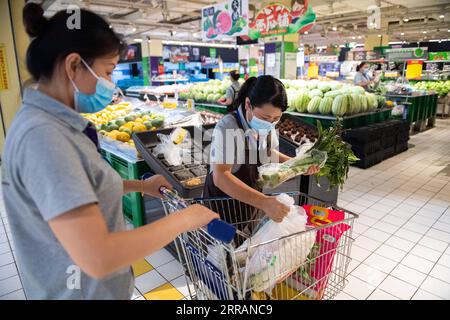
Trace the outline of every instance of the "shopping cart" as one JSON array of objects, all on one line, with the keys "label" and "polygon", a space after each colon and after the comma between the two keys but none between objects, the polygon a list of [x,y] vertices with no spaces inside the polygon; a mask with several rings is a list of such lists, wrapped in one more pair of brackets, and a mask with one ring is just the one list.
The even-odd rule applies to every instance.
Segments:
[{"label": "shopping cart", "polygon": [[[187,283],[192,283],[192,287],[188,286],[191,299],[210,300],[306,300],[333,299],[345,286],[348,266],[351,260],[350,253],[353,240],[352,236],[353,224],[358,215],[299,192],[287,193],[293,197],[298,205],[309,205],[343,211],[344,219],[334,222],[308,228],[304,231],[255,244],[251,244],[251,236],[257,231],[265,217],[262,211],[236,200],[228,198],[182,200],[172,193],[165,192],[163,203],[166,215],[192,204],[201,204],[220,214],[222,219],[220,224],[226,228],[228,222],[231,227],[227,239],[220,239],[210,227],[184,233],[175,241],[179,259],[184,268]],[[319,249],[317,241],[319,235],[324,236],[331,244]],[[265,259],[267,252],[277,252],[276,256],[270,255]],[[258,269],[260,273],[253,273]],[[246,246],[240,246],[245,242]]]}]

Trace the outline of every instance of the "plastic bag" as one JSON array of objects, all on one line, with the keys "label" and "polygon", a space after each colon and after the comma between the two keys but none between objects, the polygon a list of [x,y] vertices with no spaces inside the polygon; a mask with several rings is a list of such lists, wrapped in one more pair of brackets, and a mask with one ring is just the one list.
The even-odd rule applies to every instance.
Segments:
[{"label": "plastic bag", "polygon": [[327,153],[322,151],[316,150],[309,151],[305,153],[300,151],[296,157],[283,163],[271,163],[262,165],[258,168],[259,174],[259,186],[265,188],[275,188],[284,182],[304,173],[312,166],[318,166],[321,168],[325,165],[327,158]]},{"label": "plastic bag", "polygon": [[183,162],[183,155],[184,143],[188,143],[187,135],[187,131],[182,128],[176,128],[170,135],[156,134],[161,142],[155,147],[154,154],[163,154],[168,163],[173,166],[180,166]]},{"label": "plastic bag", "polygon": [[[236,251],[243,250],[241,255],[236,254],[239,265],[244,265],[246,256],[250,256],[243,274],[247,281],[247,287],[259,292],[263,291],[270,292],[277,282],[281,281],[287,277],[299,267],[305,260],[316,238],[316,231],[302,232],[306,230],[307,217],[304,209],[294,205],[294,199],[286,194],[281,194],[277,198],[280,202],[289,206],[290,211],[286,218],[279,224],[271,220],[265,220],[262,225],[251,238],[246,240]],[[267,243],[263,243],[276,239],[291,235],[281,240],[277,240]]]}]

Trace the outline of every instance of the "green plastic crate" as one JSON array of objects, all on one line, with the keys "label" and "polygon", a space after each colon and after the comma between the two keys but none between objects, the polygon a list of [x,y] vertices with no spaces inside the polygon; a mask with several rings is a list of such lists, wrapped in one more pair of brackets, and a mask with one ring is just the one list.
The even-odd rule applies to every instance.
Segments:
[{"label": "green plastic crate", "polygon": [[227,113],[227,109],[226,106],[217,105],[209,104],[196,103],[195,105],[195,109],[198,110],[202,110],[209,111],[221,114],[225,114]]},{"label": "green plastic crate", "polygon": [[[139,180],[144,174],[149,172],[151,170],[144,161],[139,161],[135,163],[132,163],[113,154],[102,149],[102,154],[109,161],[111,165],[119,174],[124,180]],[[130,193],[123,196],[123,212],[126,218],[136,227],[144,225],[145,210],[144,199],[140,193]]]}]

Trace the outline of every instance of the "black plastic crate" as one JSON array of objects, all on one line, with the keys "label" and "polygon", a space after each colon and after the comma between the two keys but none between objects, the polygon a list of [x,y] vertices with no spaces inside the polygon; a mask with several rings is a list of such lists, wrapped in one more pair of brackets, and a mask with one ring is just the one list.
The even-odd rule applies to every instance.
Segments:
[{"label": "black plastic crate", "polygon": [[387,159],[395,155],[396,154],[395,152],[396,148],[395,145],[384,149],[383,152],[383,159]]},{"label": "black plastic crate", "polygon": [[404,142],[398,143],[396,146],[395,150],[395,154],[398,154],[408,150],[408,142],[406,141]]},{"label": "black plastic crate", "polygon": [[349,143],[351,144],[352,150],[358,158],[359,157],[364,157],[367,155],[369,155],[380,151],[382,148],[381,140],[376,140],[369,142],[363,143],[355,141],[350,141]]},{"label": "black plastic crate", "polygon": [[396,139],[397,137],[396,141],[397,139],[397,144],[399,143],[408,141],[410,137],[409,135],[409,131],[398,132]]},{"label": "black plastic crate", "polygon": [[360,142],[364,143],[369,142],[376,140],[379,140],[382,136],[382,128],[378,126],[365,126],[367,127],[362,127],[354,129],[346,130],[343,134],[343,139],[348,142],[350,143],[355,142]]},{"label": "black plastic crate", "polygon": [[394,136],[387,136],[383,137],[382,142],[382,146],[384,149],[387,148],[391,147],[395,147],[395,145],[397,141],[397,136],[393,135]]},{"label": "black plastic crate", "polygon": [[[151,131],[141,132],[133,134],[133,138],[137,149],[146,162],[154,173],[163,175],[169,181],[182,197],[187,198],[191,198],[202,197],[204,182],[206,175],[196,177],[201,179],[202,184],[190,187],[185,184],[185,181],[180,181],[176,176],[182,171],[188,171],[192,173],[192,169],[200,169],[204,170],[206,163],[210,161],[202,156],[208,152],[211,139],[206,138],[202,139],[202,146],[195,146],[198,150],[203,152],[203,155],[197,154],[193,155],[197,161],[194,164],[182,165],[184,167],[176,171],[170,171],[174,168],[165,164],[163,159],[159,159],[152,151],[160,142],[157,134],[169,135],[174,129],[170,129],[163,129],[155,131]],[[212,135],[212,128],[216,125],[205,125],[201,127],[188,126],[184,127],[189,133],[192,139],[198,135]]]},{"label": "black plastic crate", "polygon": [[377,152],[367,156],[360,158],[360,160],[354,163],[353,166],[354,166],[364,169],[371,167],[379,163],[383,160],[384,156],[384,150]]}]

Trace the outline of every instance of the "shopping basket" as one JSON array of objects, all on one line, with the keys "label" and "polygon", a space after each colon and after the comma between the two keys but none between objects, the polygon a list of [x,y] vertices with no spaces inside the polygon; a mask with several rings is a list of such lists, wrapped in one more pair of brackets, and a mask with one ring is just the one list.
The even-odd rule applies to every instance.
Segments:
[{"label": "shopping basket", "polygon": [[[345,288],[352,243],[353,222],[359,215],[299,192],[292,192],[288,195],[293,197],[298,205],[309,205],[341,211],[344,215],[343,219],[318,226],[310,227],[303,231],[253,245],[251,237],[258,229],[262,220],[267,219],[262,211],[234,199],[228,198],[202,199],[184,199],[181,208],[193,204],[200,204],[220,214],[222,219],[236,229],[233,239],[228,242],[216,237],[210,228],[206,228],[181,234],[175,241],[180,262],[183,264],[187,283],[192,283],[193,289],[188,286],[191,299],[210,300],[247,300],[251,299],[302,300],[332,299]],[[179,209],[176,197],[164,198],[163,203],[166,214],[170,214]],[[319,235],[324,236],[330,243],[318,250]],[[267,253],[276,252],[276,255],[268,255],[265,261]],[[258,269],[260,273],[251,273]],[[247,246],[240,246],[245,242]]]}]

